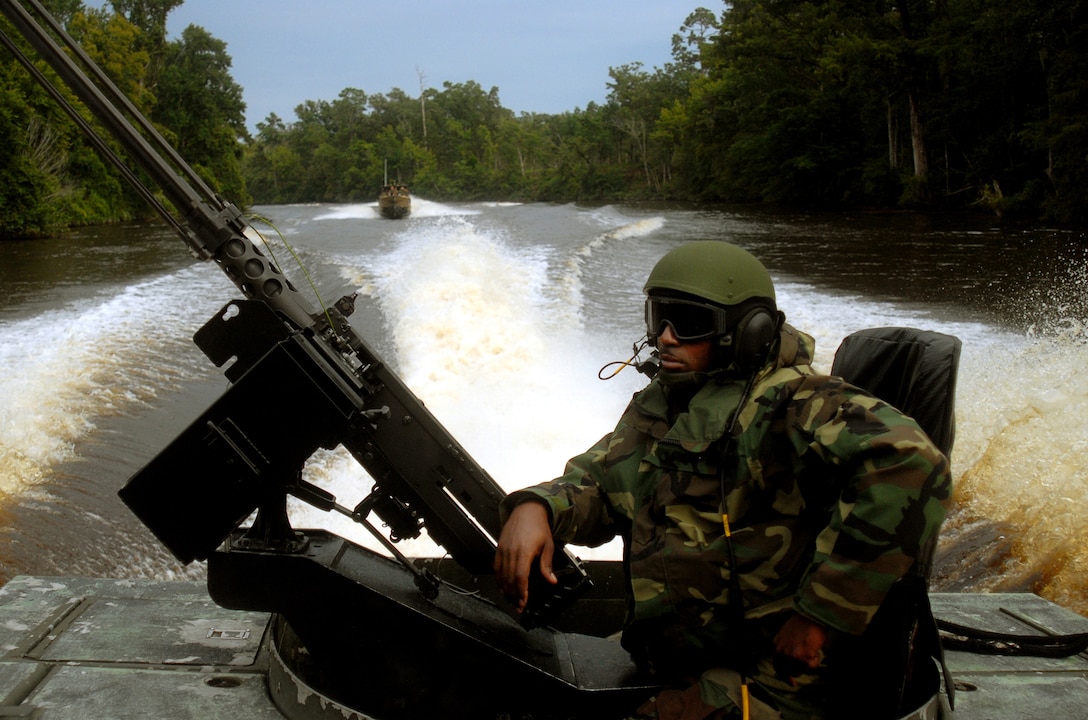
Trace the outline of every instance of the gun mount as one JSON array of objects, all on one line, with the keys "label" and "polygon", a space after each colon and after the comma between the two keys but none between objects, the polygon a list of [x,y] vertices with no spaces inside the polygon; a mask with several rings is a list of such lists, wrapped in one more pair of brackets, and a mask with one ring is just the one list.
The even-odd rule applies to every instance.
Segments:
[{"label": "gun mount", "polygon": [[[374,707],[381,717],[477,717],[507,713],[560,714],[564,717],[617,717],[648,691],[617,643],[543,627],[592,585],[584,568],[568,551],[555,558],[561,584],[550,594],[539,592],[518,625],[502,609],[489,576],[500,524],[498,505],[504,492],[350,326],[351,296],[318,311],[258,247],[259,236],[239,209],[213,192],[36,0],[0,0],[0,12],[123,149],[127,162],[1,28],[1,42],[76,123],[91,142],[182,239],[196,258],[218,264],[244,297],[227,303],[193,338],[230,381],[228,391],[120,489],[120,498],[180,561],[208,560],[208,587],[216,602],[227,608],[268,611],[280,615],[278,638],[296,638],[317,670],[324,692],[355,707]],[[342,507],[331,494],[302,480],[301,469],[315,450],[343,446],[375,482],[370,494],[354,508]],[[287,495],[353,518],[377,537],[397,562],[325,532],[291,528],[286,511]],[[448,591],[432,563],[405,557],[395,543],[425,532],[449,553],[471,594]],[[141,169],[162,192],[164,204],[128,163]],[[389,530],[388,537],[369,519],[375,515]],[[249,529],[241,527],[257,511]]]}]

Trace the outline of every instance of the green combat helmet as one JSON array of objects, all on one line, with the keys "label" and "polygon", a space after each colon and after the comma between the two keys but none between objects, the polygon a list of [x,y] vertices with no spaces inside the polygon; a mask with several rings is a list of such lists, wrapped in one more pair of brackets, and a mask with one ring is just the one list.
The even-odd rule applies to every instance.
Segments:
[{"label": "green combat helmet", "polygon": [[699,297],[722,306],[733,306],[752,298],[767,298],[774,304],[775,292],[771,277],[760,261],[743,249],[732,244],[715,241],[697,241],[677,247],[664,255],[653,268],[644,288],[647,293],[657,290],[680,292]]},{"label": "green combat helmet", "polygon": [[644,287],[647,297],[645,313],[648,338],[653,344],[666,324],[671,327],[677,339],[688,342],[717,336],[724,353],[720,362],[722,368],[734,366],[743,372],[753,372],[762,366],[784,318],[777,310],[774,286],[768,271],[753,255],[735,245],[716,241],[699,241],[683,245],[668,252],[655,265]]}]

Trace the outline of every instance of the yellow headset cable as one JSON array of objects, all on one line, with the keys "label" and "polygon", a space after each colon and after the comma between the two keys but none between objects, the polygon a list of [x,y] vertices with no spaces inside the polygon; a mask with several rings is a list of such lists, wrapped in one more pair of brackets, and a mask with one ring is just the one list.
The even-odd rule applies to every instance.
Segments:
[{"label": "yellow headset cable", "polygon": [[[741,708],[743,720],[749,720],[750,710],[748,683],[747,674],[741,672]],[[734,554],[732,547],[731,532],[727,513],[722,513],[722,523],[729,553],[732,562]],[[736,571],[736,564],[734,560],[730,569],[731,574]],[[735,587],[739,587],[738,583]]]}]

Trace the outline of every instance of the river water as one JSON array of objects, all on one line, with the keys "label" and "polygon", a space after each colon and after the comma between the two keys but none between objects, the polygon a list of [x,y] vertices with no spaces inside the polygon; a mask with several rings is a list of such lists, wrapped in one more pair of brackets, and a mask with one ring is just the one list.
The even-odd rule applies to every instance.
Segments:
[{"label": "river water", "polygon": [[[445,205],[416,198],[409,220],[381,220],[372,205],[258,206],[262,232],[287,239],[306,274],[279,244],[276,257],[297,288],[311,283],[326,301],[359,292],[353,324],[478,461],[508,490],[561,473],[564,461],[609,431],[643,378],[629,369],[604,382],[597,375],[607,363],[628,358],[642,331],[641,285],[657,257],[683,240],[712,238],[737,242],[761,258],[775,277],[780,305],[791,323],[817,337],[817,366],[826,370],[842,337],[865,326],[906,325],[954,334],[964,342],[956,402],[958,430],[953,462],[958,493],[941,543],[936,589],[1033,590],[1088,615],[1088,390],[1077,381],[1088,369],[1088,243],[1083,234],[1053,230],[1003,230],[986,218],[937,218],[908,215],[804,215],[739,208],[668,205]],[[237,291],[216,266],[192,261],[180,240],[158,223],[83,229],[59,238],[0,244],[0,280],[7,298],[0,314],[0,582],[18,574],[201,578],[201,564],[181,567],[116,498],[117,490],[226,388],[225,380],[189,339]],[[343,451],[323,451],[309,460],[305,473],[351,508],[370,490],[370,481]],[[291,516],[297,526],[323,527],[368,544],[365,533],[345,519],[292,502]],[[581,554],[583,558],[618,556],[615,546]]]}]

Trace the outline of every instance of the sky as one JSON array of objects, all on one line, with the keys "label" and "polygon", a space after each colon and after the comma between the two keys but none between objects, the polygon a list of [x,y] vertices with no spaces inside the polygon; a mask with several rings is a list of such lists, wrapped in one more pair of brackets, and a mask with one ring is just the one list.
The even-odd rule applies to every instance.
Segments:
[{"label": "sky", "polygon": [[176,40],[187,25],[196,24],[227,44],[233,78],[244,90],[247,126],[252,130],[272,112],[288,123],[296,119],[294,108],[307,100],[335,100],[343,89],[353,87],[372,95],[398,88],[411,97],[419,97],[421,74],[424,87],[441,90],[444,83],[477,82],[486,93],[497,86],[502,106],[515,112],[555,114],[605,102],[610,68],[640,61],[647,72],[671,62],[671,40],[692,10],[701,5],[720,12],[717,0],[387,0],[186,0],[168,16],[167,35]]}]

